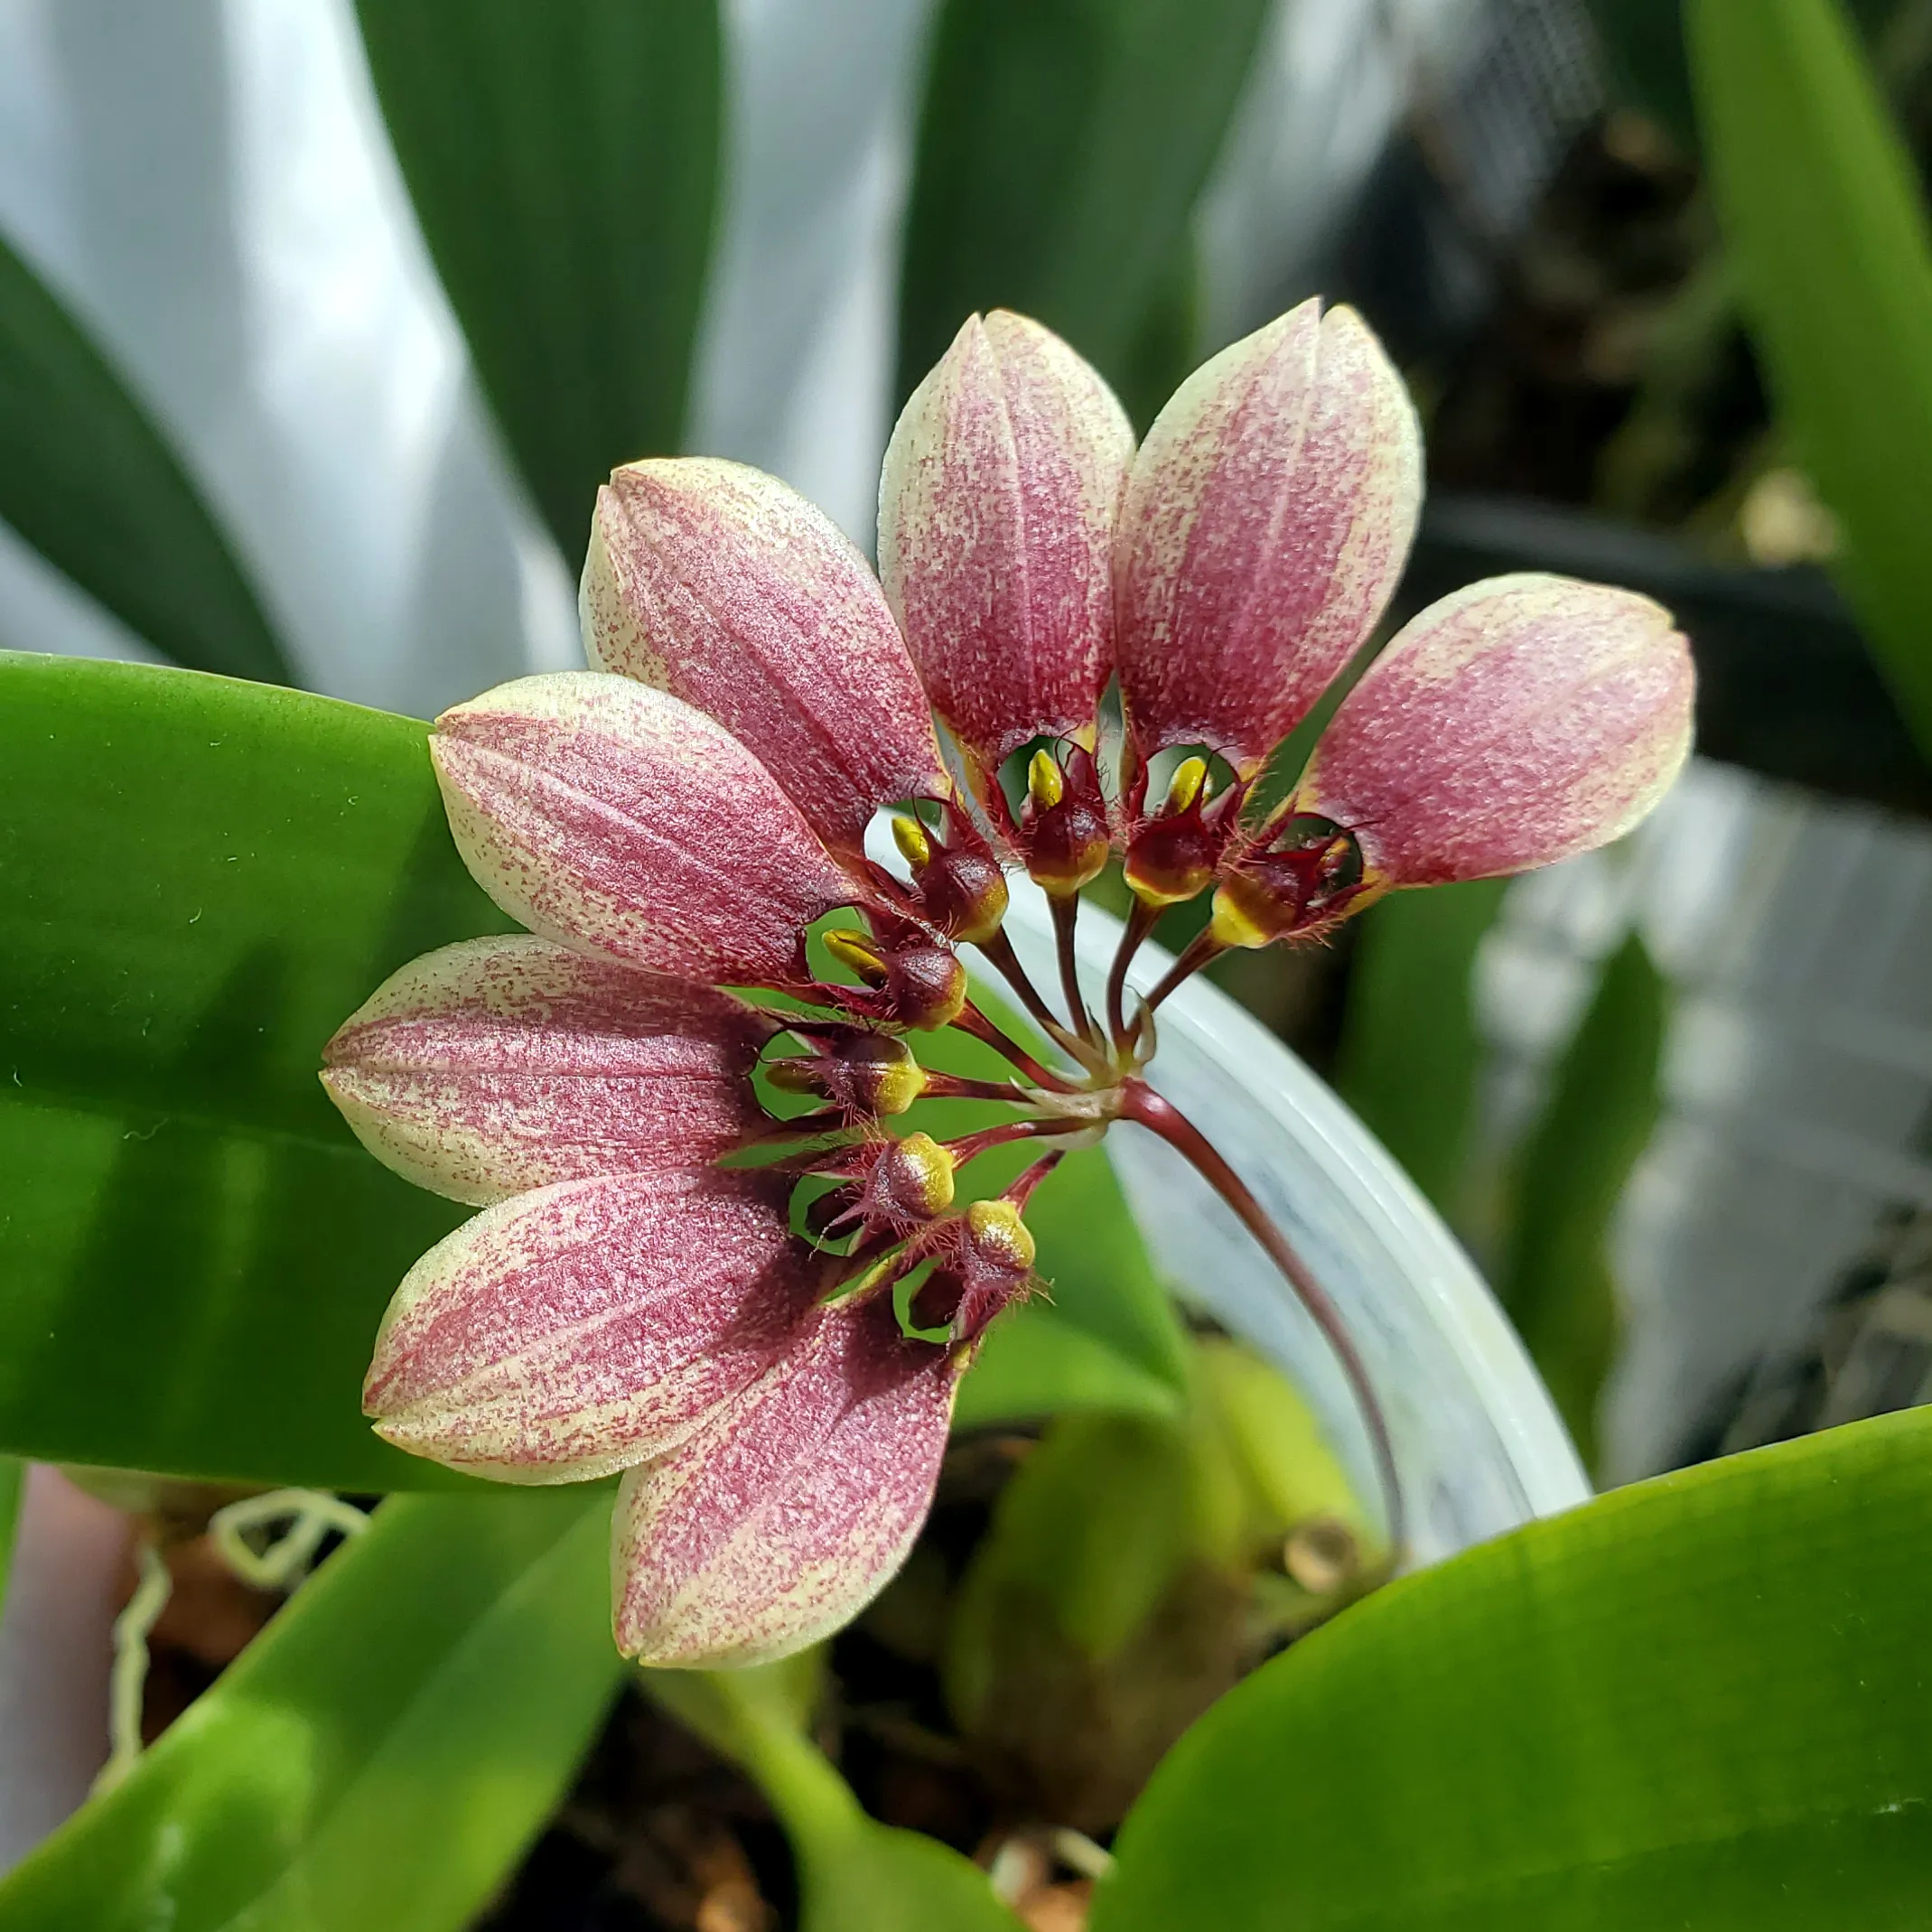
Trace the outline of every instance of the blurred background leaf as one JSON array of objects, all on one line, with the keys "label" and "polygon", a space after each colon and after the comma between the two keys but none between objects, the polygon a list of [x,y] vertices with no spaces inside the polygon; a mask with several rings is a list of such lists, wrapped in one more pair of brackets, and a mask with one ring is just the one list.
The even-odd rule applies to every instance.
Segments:
[{"label": "blurred background leaf", "polygon": [[1603,963],[1588,1006],[1553,1073],[1550,1090],[1519,1151],[1498,1292],[1557,1403],[1587,1468],[1597,1465],[1597,1407],[1619,1341],[1620,1314],[1608,1251],[1612,1221],[1630,1172],[1652,1135],[1660,1110],[1659,1073],[1666,1017],[1667,988],[1639,936],[1633,932]]},{"label": "blurred background leaf", "polygon": [[458,1479],[377,1441],[359,1414],[359,1385],[379,1313],[415,1256],[466,1214],[390,1175],[354,1143],[315,1077],[322,1042],[387,974],[423,949],[505,924],[464,871],[450,842],[420,723],[313,696],[145,667],[0,655],[0,1006],[10,1021],[0,1070],[0,1162],[10,1178],[0,1234],[0,1449],[40,1458],[349,1491],[448,1485]]},{"label": "blurred background leaf", "polygon": [[713,0],[359,0],[358,14],[384,114],[427,243],[466,335],[485,395],[544,518],[574,571],[584,547],[595,490],[619,463],[680,448],[694,346],[714,232],[722,126],[720,27]]},{"label": "blurred background leaf", "polygon": [[1485,1053],[1473,1003],[1479,945],[1496,918],[1507,881],[1490,879],[1394,894],[1365,913],[1352,966],[1334,1084],[1447,1219],[1459,1224],[1464,1212],[1478,1080]]},{"label": "blurred background leaf", "polygon": [[809,1726],[823,1687],[824,1652],[817,1648],[777,1663],[729,1672],[644,1671],[641,1683],[649,1694],[715,1750],[743,1768],[764,1792],[790,1841],[800,1877],[802,1932],[1017,1932],[1020,1923],[995,1897],[985,1873],[955,1850],[925,1834],[880,1825],[868,1816],[837,1769],[809,1737]]},{"label": "blurred background leaf", "polygon": [[[1159,1416],[1173,1414],[1180,1403],[1174,1386],[1095,1332],[1092,1328],[1061,1314],[1050,1301],[1036,1299],[1007,1312],[989,1331],[961,1387],[956,1407],[956,1427],[972,1428],[1032,1420],[1073,1411],[1097,1411]],[[1049,1253],[1044,1259],[1062,1280],[1068,1273]]]},{"label": "blurred background leaf", "polygon": [[379,1508],[369,1529],[339,1552],[212,1688],[145,1754],[120,1786],[84,1808],[0,1885],[3,1932],[143,1932],[163,1925],[172,1932],[367,1932],[373,1927],[460,1932],[509,1874],[557,1800],[617,1685],[621,1666],[607,1629],[608,1496],[503,1494],[490,1497],[397,1499]]},{"label": "blurred background leaf", "polygon": [[1271,1932],[1291,1913],[1297,1932],[1476,1932],[1693,1925],[1718,1932],[1856,1925],[1863,1932],[1918,1926],[1932,1872],[1932,1730],[1927,1726],[1922,1611],[1932,1515],[1932,1417],[1921,1411],[1868,1423],[1624,1489],[1389,1586],[1243,1681],[1171,1753],[1124,1827],[1092,1920],[1094,1932],[1168,1932],[1180,1925]]},{"label": "blurred background leaf", "polygon": [[1684,43],[1681,0],[1584,0],[1610,72],[1611,85],[1620,99],[1644,111],[1680,140],[1694,140],[1694,116]]},{"label": "blurred background leaf", "polygon": [[[1640,109],[1680,142],[1695,144],[1696,118],[1685,33],[1685,0],[1584,0],[1605,59],[1613,94],[1622,103]],[[1918,0],[1849,0],[1848,14],[1867,34],[1877,37],[1899,16],[1912,13]]]},{"label": "blurred background leaf", "polygon": [[1932,546],[1926,544],[1922,507],[1932,489],[1932,247],[1917,176],[1844,10],[1834,0],[1692,0],[1686,18],[1703,145],[1748,321],[1785,428],[1844,537],[1840,574],[1901,708],[1925,750],[1932,751]]},{"label": "blurred background leaf", "polygon": [[1022,311],[1059,331],[1115,385],[1142,427],[1195,359],[1190,219],[1235,108],[1267,11],[1262,0],[945,0],[934,30],[921,109],[901,285],[898,392],[903,397],[940,356],[968,313],[1000,305]]},{"label": "blurred background leaf", "polygon": [[83,327],[5,240],[0,237],[0,516],[49,561],[164,657],[186,666],[275,683],[292,683],[293,674],[247,575],[163,432]]}]

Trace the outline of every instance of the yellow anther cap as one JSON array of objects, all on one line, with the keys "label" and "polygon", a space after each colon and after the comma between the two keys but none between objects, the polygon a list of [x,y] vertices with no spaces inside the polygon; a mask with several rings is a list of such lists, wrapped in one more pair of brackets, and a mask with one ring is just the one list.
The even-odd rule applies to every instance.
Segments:
[{"label": "yellow anther cap", "polygon": [[925,826],[917,818],[904,815],[894,815],[891,819],[892,836],[900,852],[914,869],[922,869],[931,863],[932,854],[931,839]]},{"label": "yellow anther cap", "polygon": [[1043,748],[1035,751],[1028,765],[1027,779],[1029,795],[1036,808],[1045,810],[1059,804],[1064,795],[1065,786],[1063,775],[1057,761]]},{"label": "yellow anther cap", "polygon": [[824,944],[834,958],[870,985],[883,985],[888,974],[887,963],[874,943],[867,935],[854,929],[835,927],[824,934]]},{"label": "yellow anther cap", "polygon": [[1009,1201],[997,1199],[974,1201],[965,1212],[972,1240],[985,1260],[1011,1274],[1024,1274],[1031,1270],[1036,1257],[1036,1246],[1017,1209]]},{"label": "yellow anther cap", "polygon": [[1170,813],[1184,812],[1200,798],[1206,783],[1209,769],[1207,761],[1199,756],[1192,756],[1181,761],[1173,773],[1167,794],[1166,807]]}]

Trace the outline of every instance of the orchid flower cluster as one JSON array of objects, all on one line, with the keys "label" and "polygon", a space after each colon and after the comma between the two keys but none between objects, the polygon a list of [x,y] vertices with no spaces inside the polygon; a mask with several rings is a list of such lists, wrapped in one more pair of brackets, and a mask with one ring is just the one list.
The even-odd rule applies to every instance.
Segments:
[{"label": "orchid flower cluster", "polygon": [[[1500,578],[1448,597],[1403,628],[1348,691],[1283,801],[1259,808],[1263,766],[1371,640],[1402,572],[1421,502],[1421,437],[1401,379],[1357,314],[1311,301],[1219,354],[1185,381],[1141,444],[1100,376],[1041,325],[1003,312],[969,321],[899,418],[882,475],[878,575],[825,516],[777,480],[729,462],[681,458],[625,466],[599,495],[580,596],[590,671],[523,677],[445,713],[430,743],[456,845],[477,880],[528,932],[453,945],[397,972],[330,1042],[324,1082],[364,1144],[409,1180],[483,1210],[425,1256],[402,1283],[378,1335],[364,1404],[385,1439],[456,1469],[518,1483],[621,1477],[613,1523],[614,1631],[621,1650],[656,1666],[742,1666],[796,1651],[856,1615],[901,1562],[929,1508],[959,1378],[991,1321],[1037,1287],[1026,1203],[1064,1151],[1128,1118],[1162,1133],[1201,1167],[1318,1305],[1321,1296],[1217,1153],[1146,1082],[1162,1000],[1221,950],[1318,938],[1387,891],[1523,870],[1617,837],[1654,805],[1687,754],[1693,672],[1667,613],[1638,595],[1545,575]],[[1090,1012],[1073,964],[1080,894],[1117,858],[1134,898],[1102,1008]],[[1005,933],[1011,873],[1043,887],[1059,941],[1059,1006],[1035,988]],[[1163,910],[1207,894],[1210,917],[1158,986],[1132,1002],[1127,967]],[[926,1095],[1005,1102],[1003,1124],[944,1144],[901,1118]],[[968,1080],[921,1064],[919,1040],[947,1028],[996,1048],[1012,1078]],[[1019,1140],[1040,1153],[1003,1193],[961,1206],[955,1178],[981,1152]],[[973,997],[964,946],[1006,978],[1040,1035],[1017,1039]],[[1374,1395],[1331,1321],[1365,1404]]]}]

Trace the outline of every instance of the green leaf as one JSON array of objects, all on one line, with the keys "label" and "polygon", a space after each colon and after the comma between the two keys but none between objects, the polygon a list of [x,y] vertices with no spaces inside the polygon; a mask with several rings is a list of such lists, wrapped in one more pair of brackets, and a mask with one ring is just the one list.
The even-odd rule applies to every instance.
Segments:
[{"label": "green leaf", "polygon": [[254,592],[205,502],[163,433],[88,334],[21,257],[0,237],[0,515],[33,546],[159,652],[184,665],[279,683],[292,682],[291,671]]},{"label": "green leaf", "polygon": [[[1584,0],[1607,61],[1613,93],[1619,100],[1643,111],[1686,145],[1695,145],[1696,129],[1691,78],[1685,42],[1685,0]],[[1885,31],[1897,14],[1911,15],[1918,0],[1853,0],[1848,10],[1867,37],[1884,49]]]},{"label": "green leaf", "polygon": [[1094,1147],[1071,1153],[1033,1195],[1025,1215],[1039,1248],[1037,1270],[1049,1287],[1049,1306],[1059,1318],[1106,1345],[1129,1362],[1178,1392],[1187,1385],[1186,1333],[1172,1300],[1154,1273],[1153,1264],[1105,1150]]},{"label": "green leaf", "polygon": [[815,1837],[800,1847],[805,1904],[801,1932],[1021,1932],[1020,1922],[994,1893],[985,1873],[951,1847],[915,1831],[882,1825],[864,1819],[845,1835]]},{"label": "green leaf", "polygon": [[1846,551],[1839,572],[1908,723],[1932,754],[1932,546],[1925,542],[1921,506],[1932,490],[1932,247],[1912,160],[1893,126],[1845,14],[1834,0],[1692,0],[1686,19],[1702,135],[1747,315],[1784,428],[1842,529]]},{"label": "green leaf", "polygon": [[365,1932],[376,1927],[458,1932],[509,1874],[561,1795],[613,1691],[621,1666],[607,1628],[608,1498],[564,1495],[397,1499],[381,1508],[369,1530],[339,1553],[110,1794],[90,1803],[0,1886],[0,1932]]},{"label": "green leaf", "polygon": [[1336,1082],[1339,1090],[1446,1218],[1456,1220],[1463,1209],[1477,1086],[1484,1052],[1473,1005],[1474,970],[1480,942],[1495,920],[1507,881],[1483,880],[1395,893],[1365,914],[1352,968]]},{"label": "green leaf", "polygon": [[480,378],[504,435],[566,558],[582,556],[596,489],[621,462],[677,450],[714,226],[721,133],[721,46],[715,0],[358,0],[358,12],[382,108],[430,250],[466,334]]},{"label": "green leaf", "polygon": [[1932,1413],[1918,1409],[1631,1486],[1380,1591],[1247,1678],[1190,1733],[1162,1767],[1124,1828],[1093,1918],[1094,1932],[1153,1932],[1209,1925],[1220,1932],[1478,1932],[1695,1927],[1702,1932],[1888,1932],[1922,1926],[1932,1878],[1932,1748],[1925,1664],[1926,1545],[1932,1534]]},{"label": "green leaf", "polygon": [[909,394],[971,312],[1000,305],[1021,310],[1057,330],[1148,413],[1180,371],[1149,373],[1163,335],[1192,335],[1185,322],[1189,221],[1221,145],[1265,15],[1265,0],[947,0],[937,23],[921,110],[901,291],[899,394]]},{"label": "green leaf", "polygon": [[646,1691],[717,1750],[742,1764],[766,1794],[790,1839],[799,1867],[804,1932],[1019,1932],[1019,1923],[993,1893],[986,1874],[948,1846],[915,1832],[882,1825],[866,1815],[836,1769],[804,1733],[819,1684],[820,1652],[730,1673],[644,1672]]},{"label": "green leaf", "polygon": [[1630,1171],[1650,1139],[1660,1108],[1658,1077],[1666,1018],[1667,989],[1639,937],[1633,932],[1604,964],[1590,1004],[1554,1075],[1549,1095],[1524,1144],[1515,1190],[1515,1212],[1498,1293],[1556,1400],[1587,1467],[1595,1464],[1598,1400],[1615,1352],[1619,1323],[1608,1248],[1611,1222]]},{"label": "green leaf", "polygon": [[1131,1414],[1075,1414],[1056,1420],[1000,1494],[989,1530],[975,1547],[957,1595],[947,1642],[945,1680],[948,1706],[969,1736],[1012,1676],[1023,1679],[1033,1654],[1047,1642],[1069,1644],[1084,1659],[1103,1663],[1119,1653],[1155,1609],[1199,1542],[1195,1470],[1188,1433],[1179,1423]]},{"label": "green leaf", "polygon": [[1246,1496],[1245,1533],[1275,1542],[1297,1526],[1323,1516],[1345,1522],[1366,1550],[1377,1543],[1374,1526],[1338,1457],[1322,1422],[1302,1391],[1272,1364],[1243,1344],[1224,1337],[1207,1336],[1195,1341],[1195,1356],[1200,1384],[1199,1410],[1218,1430]]},{"label": "green leaf", "polygon": [[1099,1411],[1162,1416],[1177,1414],[1181,1398],[1171,1381],[1154,1374],[1057,1311],[1052,1302],[1035,1301],[1010,1311],[994,1324],[959,1391],[955,1412],[955,1427],[975,1428],[1078,1411]]},{"label": "green leaf", "polygon": [[356,1145],[316,1081],[322,1044],[387,973],[420,951],[506,923],[466,875],[451,844],[419,723],[329,700],[161,668],[0,654],[0,1007],[7,1021],[0,1058],[0,1452],[186,1475],[355,1490],[452,1486],[462,1479],[380,1443],[359,1415],[359,1386],[380,1312],[409,1265],[467,1212],[396,1179]]}]

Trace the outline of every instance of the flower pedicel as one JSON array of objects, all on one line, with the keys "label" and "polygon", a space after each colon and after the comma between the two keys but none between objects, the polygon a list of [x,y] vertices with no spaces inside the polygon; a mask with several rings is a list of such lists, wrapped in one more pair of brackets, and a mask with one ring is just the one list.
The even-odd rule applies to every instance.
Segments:
[{"label": "flower pedicel", "polygon": [[[1400,630],[1345,697],[1286,802],[1257,817],[1248,800],[1264,762],[1371,637],[1401,574],[1421,499],[1419,433],[1400,378],[1356,314],[1310,302],[1218,355],[1182,384],[1140,447],[1103,380],[1045,328],[1005,313],[970,320],[900,417],[882,478],[879,578],[824,516],[778,481],[733,463],[683,458],[626,466],[600,494],[581,593],[590,671],[522,678],[444,714],[431,743],[455,840],[471,871],[528,933],[465,942],[414,962],[389,980],[330,1042],[324,1082],[364,1144],[411,1181],[483,1209],[416,1264],[378,1332],[364,1401],[380,1434],[408,1451],[499,1480],[554,1484],[623,1472],[613,1526],[615,1634],[622,1650],[657,1666],[747,1665],[807,1646],[856,1614],[902,1560],[928,1510],[958,1380],[988,1324],[1034,1285],[1026,1200],[1064,1151],[1126,1118],[1162,1134],[1218,1186],[1321,1320],[1365,1406],[1399,1542],[1400,1502],[1373,1388],[1326,1298],[1219,1156],[1144,1080],[1161,1000],[1218,951],[1318,935],[1389,890],[1516,872],[1591,848],[1628,831],[1666,789],[1689,749],[1693,670],[1666,612],[1634,593],[1544,575],[1495,579],[1444,599]],[[1118,852],[1135,898],[1100,1016],[1086,1010],[1071,964],[1079,892]],[[1060,1011],[1030,983],[1003,933],[1007,868],[1024,868],[1048,892],[1060,943]],[[1126,968],[1162,909],[1206,892],[1212,917],[1158,988],[1129,1013]],[[1009,1119],[948,1145],[888,1128],[924,1094],[1003,1100]],[[1048,1063],[974,1004],[957,948],[968,944],[1004,975],[1054,1048]],[[1013,1078],[969,1081],[923,1068],[918,1037],[951,1026],[998,1048]],[[1018,1140],[1041,1154],[997,1199],[957,1204],[956,1171],[984,1150]],[[1116,677],[1125,730],[1115,769],[1101,756],[1100,705]],[[889,807],[903,874],[866,856],[866,830]],[[815,1106],[783,1122],[760,1101],[754,1070]],[[830,913],[823,944],[851,984],[813,970],[807,934]]]}]

